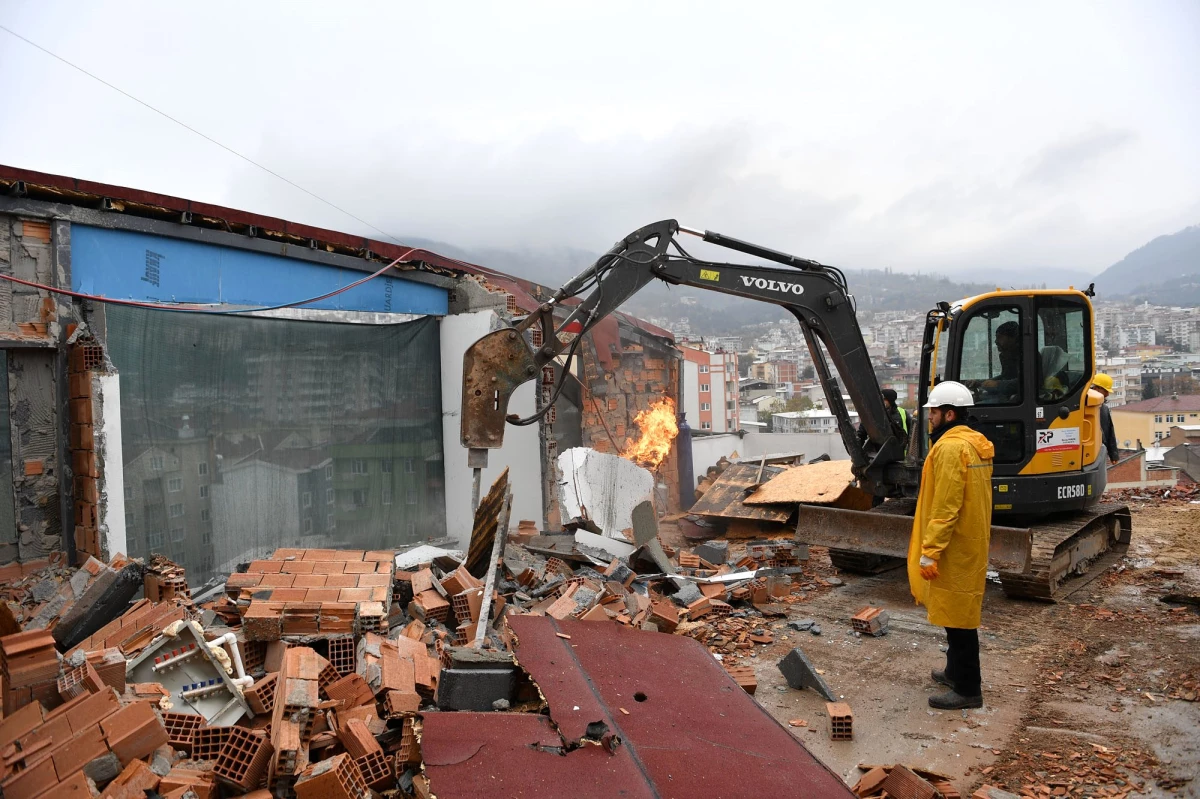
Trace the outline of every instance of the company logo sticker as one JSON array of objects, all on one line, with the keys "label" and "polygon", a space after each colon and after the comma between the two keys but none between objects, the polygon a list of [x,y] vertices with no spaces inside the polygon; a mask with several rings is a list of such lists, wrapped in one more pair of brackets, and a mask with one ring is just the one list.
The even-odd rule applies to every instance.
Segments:
[{"label": "company logo sticker", "polygon": [[1037,449],[1038,453],[1068,451],[1076,449],[1080,446],[1080,429],[1076,427],[1039,430],[1037,434]]},{"label": "company logo sticker", "polygon": [[756,288],[783,293],[788,293],[799,295],[803,293],[804,289],[802,284],[786,282],[746,276],[742,276],[741,279],[744,286],[748,287],[752,286]]}]

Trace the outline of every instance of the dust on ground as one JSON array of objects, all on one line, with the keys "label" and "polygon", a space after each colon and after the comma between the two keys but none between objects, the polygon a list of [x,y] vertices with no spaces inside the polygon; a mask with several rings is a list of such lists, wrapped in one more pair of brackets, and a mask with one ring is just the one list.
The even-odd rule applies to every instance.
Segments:
[{"label": "dust on ground", "polygon": [[[1057,796],[1200,796],[1200,607],[1160,601],[1169,595],[1200,596],[1200,504],[1133,503],[1133,540],[1126,558],[1057,605],[1006,599],[998,584],[988,583],[981,634],[985,708],[967,711],[935,711],[927,706],[928,695],[945,690],[931,681],[930,670],[944,667],[945,632],[928,624],[923,609],[914,605],[903,568],[870,577],[837,573],[844,585],[827,589],[819,579],[836,575],[825,553],[814,548],[808,571],[821,588],[790,598],[789,619],[814,618],[822,628],[821,636],[789,629],[785,619],[764,619],[762,625],[776,640],[747,654],[740,662],[754,666],[758,681],[756,699],[783,724],[805,722],[788,728],[821,760],[851,784],[860,776],[859,765],[902,763],[946,774],[965,797],[984,783],[1034,795],[1044,788]],[[854,741],[830,742],[824,700],[810,690],[789,689],[775,664],[794,646],[799,646],[854,715]],[[851,631],[850,616],[868,604],[889,610],[891,631],[883,637],[857,636]]]}]

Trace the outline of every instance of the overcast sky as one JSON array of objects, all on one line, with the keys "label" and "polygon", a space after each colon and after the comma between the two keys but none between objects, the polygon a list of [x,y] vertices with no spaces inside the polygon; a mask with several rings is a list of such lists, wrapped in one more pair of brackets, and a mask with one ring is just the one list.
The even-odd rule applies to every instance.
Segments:
[{"label": "overcast sky", "polygon": [[[1153,237],[1200,221],[1200,2],[756,3],[500,3],[96,3],[0,0],[1,23],[394,235],[432,238],[465,246],[574,246],[598,251],[642,224],[668,217],[850,268],[932,269],[952,274],[1002,266],[1071,268],[1094,274]],[[363,226],[1,31],[0,66],[6,97],[0,119],[0,163],[162,192],[369,235]]]}]

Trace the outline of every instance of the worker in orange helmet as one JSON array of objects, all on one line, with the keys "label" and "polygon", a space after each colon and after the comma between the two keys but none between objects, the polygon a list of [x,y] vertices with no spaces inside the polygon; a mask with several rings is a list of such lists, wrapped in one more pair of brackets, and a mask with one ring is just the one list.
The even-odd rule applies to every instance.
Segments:
[{"label": "worker in orange helmet", "polygon": [[927,608],[929,623],[946,628],[948,647],[945,670],[933,670],[932,678],[952,690],[929,698],[929,706],[940,709],[979,708],[983,706],[978,633],[987,570],[992,506],[992,462],[995,448],[986,437],[966,425],[968,409],[974,405],[972,393],[961,383],[944,380],[930,391],[926,405],[933,444],[924,463],[908,555],[909,584],[915,600]]}]

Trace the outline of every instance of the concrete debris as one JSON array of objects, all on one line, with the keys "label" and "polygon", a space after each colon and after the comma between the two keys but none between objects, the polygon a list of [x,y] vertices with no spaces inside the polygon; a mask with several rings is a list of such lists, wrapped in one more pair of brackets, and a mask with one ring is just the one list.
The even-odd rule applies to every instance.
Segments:
[{"label": "concrete debris", "polygon": [[836,701],[838,697],[834,694],[822,677],[818,674],[816,668],[799,648],[795,648],[779,662],[778,667],[790,687],[799,691],[809,687],[831,702]]},{"label": "concrete debris", "polygon": [[560,483],[560,506],[566,518],[579,517],[589,519],[608,537],[618,536],[633,525],[632,515],[634,507],[650,496],[654,488],[654,478],[651,472],[622,457],[578,447],[563,451],[556,460],[562,479]]}]

